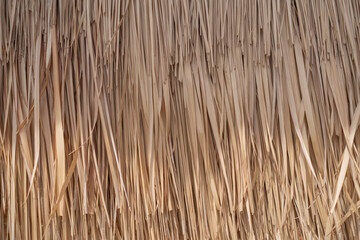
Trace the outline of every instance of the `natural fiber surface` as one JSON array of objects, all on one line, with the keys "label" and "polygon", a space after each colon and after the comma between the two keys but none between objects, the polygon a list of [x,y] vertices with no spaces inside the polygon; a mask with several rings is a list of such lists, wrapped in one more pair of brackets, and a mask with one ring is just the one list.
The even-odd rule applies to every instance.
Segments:
[{"label": "natural fiber surface", "polygon": [[0,239],[276,239],[347,239],[356,238],[360,231],[360,157],[359,153],[360,135],[358,128],[360,113],[360,0],[225,0],[219,1],[197,0],[100,0],[78,1],[0,0]]}]

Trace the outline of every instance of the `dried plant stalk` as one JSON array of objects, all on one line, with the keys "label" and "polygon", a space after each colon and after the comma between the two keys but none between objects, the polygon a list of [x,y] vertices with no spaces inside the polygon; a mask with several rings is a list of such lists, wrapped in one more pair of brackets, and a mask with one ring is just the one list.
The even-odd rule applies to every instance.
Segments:
[{"label": "dried plant stalk", "polygon": [[0,199],[0,239],[273,239],[352,239],[359,234],[360,182],[359,128],[360,114],[360,14],[360,2],[356,0],[330,1],[294,0],[154,1],[129,0],[47,1],[14,1],[0,0]]}]

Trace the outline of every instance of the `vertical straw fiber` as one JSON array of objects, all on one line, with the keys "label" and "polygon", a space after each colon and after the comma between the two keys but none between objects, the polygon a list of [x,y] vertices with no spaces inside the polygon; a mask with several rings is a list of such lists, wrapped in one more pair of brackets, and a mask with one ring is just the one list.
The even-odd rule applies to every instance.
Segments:
[{"label": "vertical straw fiber", "polygon": [[360,231],[360,157],[359,153],[360,85],[360,1],[356,0],[125,0],[44,1],[33,0],[0,0],[0,239],[239,239],[356,239]]}]

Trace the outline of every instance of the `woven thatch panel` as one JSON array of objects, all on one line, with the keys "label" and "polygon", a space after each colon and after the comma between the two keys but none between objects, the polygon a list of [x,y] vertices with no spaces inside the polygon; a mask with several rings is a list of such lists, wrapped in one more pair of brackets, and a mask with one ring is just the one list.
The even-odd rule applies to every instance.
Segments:
[{"label": "woven thatch panel", "polygon": [[0,239],[185,239],[252,239],[295,239],[352,238],[360,232],[358,209],[360,205],[360,134],[358,130],[360,115],[360,1],[356,0],[124,0],[54,1],[24,0],[0,0]]}]

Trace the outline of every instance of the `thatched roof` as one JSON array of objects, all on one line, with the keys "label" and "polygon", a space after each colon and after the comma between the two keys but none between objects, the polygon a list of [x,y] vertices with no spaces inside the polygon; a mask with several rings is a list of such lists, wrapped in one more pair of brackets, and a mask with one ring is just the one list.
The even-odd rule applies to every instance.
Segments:
[{"label": "thatched roof", "polygon": [[359,132],[360,106],[360,28],[360,0],[262,0],[254,1],[234,0],[212,1],[143,0],[36,1],[0,0],[0,239],[185,239],[276,239],[295,239],[352,238],[360,232],[359,214],[360,200]]}]

